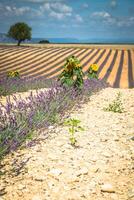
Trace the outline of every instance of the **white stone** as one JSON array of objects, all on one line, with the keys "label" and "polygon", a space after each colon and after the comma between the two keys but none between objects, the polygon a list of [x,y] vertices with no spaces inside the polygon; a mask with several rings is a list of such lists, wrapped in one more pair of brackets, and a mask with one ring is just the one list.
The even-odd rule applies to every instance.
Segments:
[{"label": "white stone", "polygon": [[49,174],[54,176],[58,176],[62,174],[62,170],[60,169],[54,169],[50,170]]},{"label": "white stone", "polygon": [[18,187],[19,190],[22,190],[26,188],[26,186],[22,184],[19,184]]},{"label": "white stone", "polygon": [[54,129],[54,126],[49,126],[48,129],[50,130]]},{"label": "white stone", "polygon": [[106,183],[102,185],[101,188],[102,193],[103,192],[114,193],[115,191],[113,187],[110,183]]},{"label": "white stone", "polygon": [[130,189],[128,192],[128,197],[130,198],[134,198],[134,189]]},{"label": "white stone", "polygon": [[104,156],[108,158],[112,157],[112,154],[108,153],[109,152],[104,152],[103,155]]}]

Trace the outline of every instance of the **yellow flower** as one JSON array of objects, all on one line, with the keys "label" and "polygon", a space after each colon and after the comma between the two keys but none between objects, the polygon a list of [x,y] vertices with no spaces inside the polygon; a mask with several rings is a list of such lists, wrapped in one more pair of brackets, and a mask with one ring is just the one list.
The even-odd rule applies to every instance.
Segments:
[{"label": "yellow flower", "polygon": [[76,64],[76,68],[77,68],[81,67],[80,63],[78,64]]},{"label": "yellow flower", "polygon": [[17,76],[19,76],[19,72],[17,71],[9,71],[7,74],[7,76],[13,78]]},{"label": "yellow flower", "polygon": [[64,68],[64,69],[67,73],[69,71],[67,67]]},{"label": "yellow flower", "polygon": [[99,68],[97,64],[93,64],[89,67],[91,67],[93,71],[97,72]]},{"label": "yellow flower", "polygon": [[9,73],[8,71],[8,76],[12,76],[12,71],[10,71]]}]

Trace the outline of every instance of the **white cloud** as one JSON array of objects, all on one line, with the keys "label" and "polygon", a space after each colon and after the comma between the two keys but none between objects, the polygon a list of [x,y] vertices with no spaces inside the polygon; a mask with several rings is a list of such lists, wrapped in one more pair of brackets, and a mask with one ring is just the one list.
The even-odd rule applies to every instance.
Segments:
[{"label": "white cloud", "polygon": [[37,3],[41,3],[45,1],[43,0],[26,0],[29,2]]},{"label": "white cloud", "polygon": [[51,6],[51,8],[58,11],[62,13],[68,13],[72,12],[72,8],[66,5],[67,4],[57,3],[52,3]]},{"label": "white cloud", "polygon": [[41,5],[40,8],[43,12],[45,9],[47,11],[51,10],[50,5],[49,3],[45,3],[42,7]]},{"label": "white cloud", "polygon": [[90,6],[86,3],[85,3],[81,6],[84,8],[88,8]]},{"label": "white cloud", "polygon": [[[67,17],[71,17],[75,18],[75,15],[73,15],[73,11],[72,7],[68,6],[67,4],[59,2],[47,2],[43,4],[42,5],[42,6],[40,5],[35,8],[26,6],[19,7],[6,5],[1,5],[0,3],[0,16],[4,16],[2,15],[9,17],[9,16],[13,17],[18,16],[24,16],[30,18],[40,17],[44,17],[45,16],[49,18],[49,17],[54,19],[61,20],[65,19]],[[77,16],[76,17],[77,21],[82,21],[81,17],[79,15]]]},{"label": "white cloud", "polygon": [[7,6],[5,7],[7,11],[12,12],[12,8],[9,6]]},{"label": "white cloud", "polygon": [[53,11],[51,12],[50,12],[49,16],[57,19],[60,20],[64,18],[64,14],[62,13],[57,13]]},{"label": "white cloud", "polygon": [[115,17],[110,14],[107,12],[96,12],[92,13],[91,17],[97,20],[100,20],[104,23],[109,25],[113,25],[119,27],[129,27],[134,24],[134,19],[133,15],[132,17],[123,17],[125,18],[121,17]]},{"label": "white cloud", "polygon": [[117,22],[117,26],[122,27],[126,26],[124,27],[131,27],[129,26],[134,25],[134,17],[128,17],[130,18],[118,19],[117,20],[116,24]]},{"label": "white cloud", "polygon": [[76,22],[83,22],[83,18],[78,14],[76,14],[75,17]]},{"label": "white cloud", "polygon": [[59,20],[60,20],[66,17],[67,16],[72,16],[72,11],[73,11],[72,7],[69,6],[63,3],[58,2],[52,3],[48,3],[50,2],[46,3],[41,6],[40,7],[40,11],[41,9],[42,13],[45,13],[46,11],[48,12],[48,16],[53,17],[51,18],[55,18]]},{"label": "white cloud", "polygon": [[0,16],[10,17],[23,16],[24,16],[24,15],[29,17],[42,16],[42,13],[40,9],[36,9],[26,6],[19,7],[6,5],[5,6],[3,5],[1,6],[0,7]]},{"label": "white cloud", "polygon": [[116,20],[117,22],[116,18],[115,18],[111,16],[112,17],[110,17],[106,19],[105,20],[104,22],[110,25],[115,24],[116,24]]},{"label": "white cloud", "polygon": [[103,11],[101,12],[94,12],[92,15],[92,17],[103,18],[108,18],[112,16],[107,12]]},{"label": "white cloud", "polygon": [[21,0],[24,1],[34,3],[41,3],[54,2],[62,2],[64,0]]},{"label": "white cloud", "polygon": [[2,9],[5,10],[5,15],[14,15],[19,16],[24,14],[30,11],[30,8],[28,7],[20,7],[18,8],[14,6],[10,7],[12,6],[6,6]]},{"label": "white cloud", "polygon": [[117,6],[117,1],[116,0],[112,0],[110,4],[110,6],[114,8],[115,7]]},{"label": "white cloud", "polygon": [[59,20],[61,20],[67,16],[71,16],[73,14],[69,13],[64,13],[66,14],[62,13],[58,13],[54,11],[51,11],[49,14],[49,16],[55,18]]},{"label": "white cloud", "polygon": [[46,3],[45,4],[41,6],[42,10],[47,11],[53,11],[63,13],[71,13],[72,11],[72,7],[69,6],[65,4],[59,2],[53,3],[48,3],[50,2]]},{"label": "white cloud", "polygon": [[132,17],[131,17],[128,19],[132,22],[134,22],[134,16]]}]

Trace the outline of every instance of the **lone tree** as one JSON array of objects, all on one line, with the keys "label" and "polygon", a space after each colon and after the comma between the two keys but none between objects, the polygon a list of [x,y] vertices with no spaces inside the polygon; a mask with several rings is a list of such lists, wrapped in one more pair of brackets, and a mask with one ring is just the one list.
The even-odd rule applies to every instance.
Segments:
[{"label": "lone tree", "polygon": [[26,39],[30,40],[31,38],[31,29],[32,31],[31,27],[29,27],[26,23],[22,22],[18,22],[20,23],[17,23],[11,26],[8,32],[8,36],[18,41],[18,45],[19,47],[21,42],[26,40]]}]

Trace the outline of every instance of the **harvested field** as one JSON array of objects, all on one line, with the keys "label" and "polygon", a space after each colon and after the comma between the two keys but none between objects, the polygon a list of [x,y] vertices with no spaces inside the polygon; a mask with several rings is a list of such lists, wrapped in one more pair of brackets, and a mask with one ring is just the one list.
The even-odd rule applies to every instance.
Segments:
[{"label": "harvested field", "polygon": [[23,77],[39,77],[43,76],[47,78],[55,78],[61,73],[65,60],[68,56],[73,55],[77,56],[81,62],[84,72],[86,73],[89,66],[94,63],[98,64],[99,68],[99,78],[104,79],[112,86],[116,88],[130,88],[134,87],[134,49],[129,46],[126,47],[120,46],[120,49],[116,46],[102,46],[89,47],[85,46],[81,46],[75,45],[71,46],[55,45],[57,46],[46,46],[46,48],[27,46],[20,47],[14,46],[0,46],[0,79],[9,71],[14,70],[18,70]]}]

